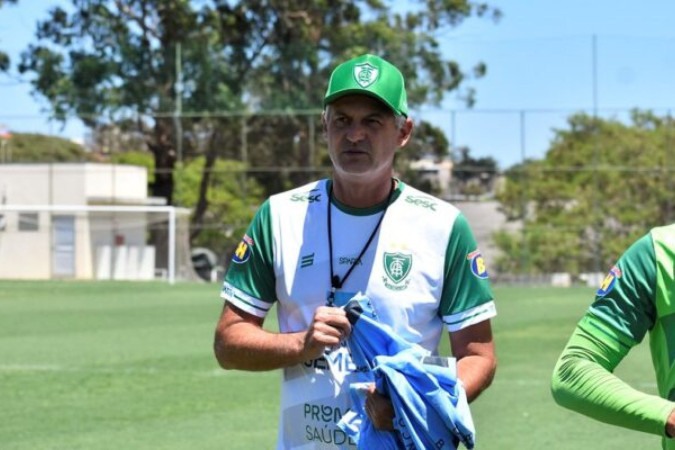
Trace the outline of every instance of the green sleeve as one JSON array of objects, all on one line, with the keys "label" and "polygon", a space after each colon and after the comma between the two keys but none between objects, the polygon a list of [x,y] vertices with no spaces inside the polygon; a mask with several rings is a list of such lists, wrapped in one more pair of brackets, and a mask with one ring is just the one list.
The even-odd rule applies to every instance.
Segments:
[{"label": "green sleeve", "polygon": [[595,300],[588,310],[599,320],[595,322],[598,326],[602,326],[602,331],[613,339],[630,346],[642,341],[647,332],[654,326],[656,313],[655,306],[656,271],[656,259],[651,236],[648,234],[639,239],[628,248],[608,274],[597,293]]},{"label": "green sleeve", "polygon": [[440,314],[449,315],[459,313],[493,300],[493,295],[488,277],[488,271],[482,255],[479,250],[473,233],[468,222],[463,214],[459,214],[455,220],[446,251],[444,280],[441,303]]},{"label": "green sleeve", "polygon": [[555,401],[562,406],[606,423],[665,437],[666,420],[674,407],[672,403],[658,396],[646,394],[631,387],[612,373],[631,348],[611,339],[599,339],[585,328],[598,321],[588,312],[575,330],[557,363],[552,376],[551,389]]},{"label": "green sleeve", "polygon": [[275,280],[273,256],[273,242],[270,209],[270,203],[268,199],[262,204],[248,228],[245,235],[234,254],[224,279],[226,282],[252,297],[270,303],[276,301]]}]

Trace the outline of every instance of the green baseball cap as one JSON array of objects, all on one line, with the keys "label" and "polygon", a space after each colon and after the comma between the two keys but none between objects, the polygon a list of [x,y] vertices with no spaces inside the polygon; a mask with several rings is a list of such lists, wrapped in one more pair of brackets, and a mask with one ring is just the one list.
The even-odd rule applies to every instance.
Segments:
[{"label": "green baseball cap", "polygon": [[334,70],[331,75],[323,102],[325,106],[343,96],[353,94],[367,95],[376,98],[393,110],[395,114],[408,116],[407,98],[404,78],[399,69],[389,62],[377,56],[369,54],[364,54],[338,65]]}]

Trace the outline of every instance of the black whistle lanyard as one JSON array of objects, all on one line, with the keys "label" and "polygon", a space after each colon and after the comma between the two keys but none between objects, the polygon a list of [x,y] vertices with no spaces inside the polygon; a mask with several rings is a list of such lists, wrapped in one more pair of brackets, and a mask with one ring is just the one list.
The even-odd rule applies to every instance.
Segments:
[{"label": "black whistle lanyard", "polygon": [[368,239],[357,258],[353,261],[345,275],[341,278],[334,273],[333,264],[332,228],[331,210],[333,186],[331,184],[328,195],[327,228],[328,230],[329,257],[331,289],[327,299],[328,306],[333,306],[335,297],[335,292],[342,287],[369,247],[380,227],[391,201],[392,196],[395,189],[395,180],[392,178],[390,189],[384,209],[376,225],[372,231]]}]

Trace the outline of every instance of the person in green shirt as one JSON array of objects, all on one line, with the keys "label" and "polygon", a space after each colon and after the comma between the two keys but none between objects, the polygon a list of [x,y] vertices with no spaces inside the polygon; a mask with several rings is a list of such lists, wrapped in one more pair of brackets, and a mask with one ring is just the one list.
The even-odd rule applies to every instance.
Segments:
[{"label": "person in green shirt", "polygon": [[[553,397],[559,405],[606,423],[663,436],[663,449],[675,450],[675,389],[675,224],[653,229],[630,246],[611,269],[597,292],[595,300],[581,319],[558,360],[552,376],[551,389]],[[659,395],[651,395],[633,388],[613,374],[614,370],[633,347],[641,342],[648,331],[652,359],[655,370]]]}]

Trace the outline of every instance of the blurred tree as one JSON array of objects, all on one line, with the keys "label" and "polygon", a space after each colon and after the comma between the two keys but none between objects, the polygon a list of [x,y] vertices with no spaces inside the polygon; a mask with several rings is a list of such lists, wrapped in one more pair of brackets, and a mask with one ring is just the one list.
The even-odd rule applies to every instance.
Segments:
[{"label": "blurred tree", "polygon": [[408,183],[426,192],[440,195],[445,193],[441,192],[421,173],[412,167],[411,163],[425,158],[430,159],[437,163],[449,157],[449,142],[443,131],[427,122],[417,122],[414,131],[414,137],[404,149],[396,154],[396,158],[395,167],[398,175]]},{"label": "blurred tree", "polygon": [[569,272],[575,274],[591,271],[605,271],[629,244],[654,226],[672,222],[675,218],[675,201],[672,194],[675,187],[673,168],[675,140],[675,123],[670,117],[660,118],[651,113],[635,110],[628,124],[580,114],[568,118],[568,129],[556,130],[552,144],[543,160],[526,162],[507,170],[505,187],[497,195],[509,220],[521,221],[524,228],[520,234],[497,233],[497,243],[505,256],[498,263],[501,272]]},{"label": "blurred tree", "polygon": [[3,162],[21,163],[28,162],[32,163],[39,162],[85,162],[93,160],[92,155],[86,152],[82,145],[60,137],[29,133],[22,133],[12,132],[11,138],[6,140],[1,157]]},{"label": "blurred tree", "polygon": [[[222,175],[213,178],[212,186],[206,195],[210,207],[196,222],[194,218],[191,228],[192,245],[210,248],[220,257],[219,264],[224,265],[230,261],[232,253],[244,234],[251,219],[250,199],[254,199],[258,204],[262,199],[263,189],[253,178],[244,176],[245,168],[241,162],[229,160],[219,160],[214,163],[213,172]],[[203,195],[199,187],[202,182],[205,157],[197,157],[178,169],[175,190],[176,200],[187,206],[197,205]]]},{"label": "blurred tree", "polygon": [[[6,53],[1,50],[0,51],[0,72],[8,70],[10,66],[10,62],[11,62],[9,57]],[[17,0],[0,0],[0,8],[1,8],[6,4],[15,3],[13,4],[17,3]]]},{"label": "blurred tree", "polygon": [[[71,7],[54,7],[46,20],[39,23],[36,40],[22,55],[20,72],[33,74],[34,91],[49,100],[53,117],[62,120],[75,115],[95,131],[121,123],[123,132],[142,135],[154,157],[153,195],[174,203],[174,166],[199,155],[205,156],[195,216],[197,223],[209,208],[208,190],[213,184],[212,169],[218,159],[238,159],[266,186],[267,194],[316,174],[309,168],[316,165],[319,153],[314,144],[322,133],[318,113],[329,74],[337,61],[368,51],[377,53],[399,65],[407,77],[410,106],[439,103],[450,90],[472,105],[475,92],[463,82],[485,74],[485,64],[479,63],[467,73],[455,62],[444,59],[436,35],[472,16],[498,18],[501,12],[483,3],[460,0],[422,0],[406,3],[406,11],[394,10],[392,2],[365,0],[267,0],[71,0]],[[289,176],[278,176],[278,167],[289,167]]]},{"label": "blurred tree", "polygon": [[[217,160],[211,172],[217,175],[213,178],[212,187],[206,195],[210,206],[204,215],[198,217],[193,214],[191,228],[191,242],[193,246],[206,247],[215,252],[222,259],[217,262],[223,265],[229,260],[232,252],[244,233],[251,219],[251,200],[257,204],[261,203],[263,190],[253,178],[248,178],[243,175],[246,171],[241,162],[228,160]],[[200,185],[203,181],[203,173],[205,162],[205,156],[198,156],[176,169],[176,180],[174,191],[176,203],[188,208],[195,209],[201,197]],[[154,160],[150,152],[138,151],[112,153],[110,158],[113,163],[134,165],[144,167],[148,170],[149,183],[154,182]]]}]

